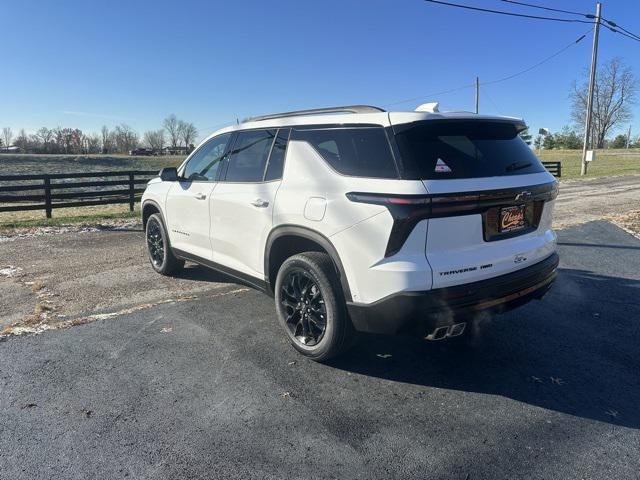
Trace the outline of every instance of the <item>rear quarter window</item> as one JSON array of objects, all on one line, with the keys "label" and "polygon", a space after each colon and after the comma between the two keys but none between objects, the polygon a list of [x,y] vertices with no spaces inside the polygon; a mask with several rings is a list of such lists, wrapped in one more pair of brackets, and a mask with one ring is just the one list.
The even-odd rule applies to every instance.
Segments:
[{"label": "rear quarter window", "polygon": [[316,150],[333,169],[344,175],[373,178],[398,178],[398,173],[384,128],[380,127],[361,127],[357,128],[339,128],[305,129],[293,130],[291,139],[306,141]]},{"label": "rear quarter window", "polygon": [[532,151],[519,136],[516,125],[500,122],[454,120],[456,121],[423,121],[396,127],[395,139],[401,156],[405,178],[416,179],[457,179],[526,174],[544,172],[544,167]]}]

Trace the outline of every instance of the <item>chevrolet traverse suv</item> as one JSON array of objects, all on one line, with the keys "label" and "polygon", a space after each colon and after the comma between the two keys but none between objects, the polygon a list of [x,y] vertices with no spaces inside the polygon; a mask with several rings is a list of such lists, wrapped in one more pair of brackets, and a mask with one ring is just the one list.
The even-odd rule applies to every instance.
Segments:
[{"label": "chevrolet traverse suv", "polygon": [[558,259],[551,217],[558,184],[519,136],[526,127],[521,119],[435,111],[389,112],[370,106],[351,106],[268,115],[249,119],[211,134],[178,168],[164,168],[159,177],[150,181],[143,196],[142,211],[150,263],[159,274],[172,275],[190,261],[215,269],[273,296],[278,318],[292,345],[304,355],[322,362],[346,350],[357,331],[386,334],[415,333],[432,341],[457,336],[486,312],[501,312],[545,295],[555,278]]}]

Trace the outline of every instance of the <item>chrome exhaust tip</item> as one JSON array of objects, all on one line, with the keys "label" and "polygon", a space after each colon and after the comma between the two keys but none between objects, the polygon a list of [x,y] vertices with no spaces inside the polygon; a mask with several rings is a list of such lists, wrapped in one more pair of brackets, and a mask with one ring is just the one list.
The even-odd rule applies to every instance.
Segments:
[{"label": "chrome exhaust tip", "polygon": [[466,326],[466,322],[462,322],[462,323],[455,324],[450,327],[449,328],[448,337],[453,337],[461,335],[465,330]]},{"label": "chrome exhaust tip", "polygon": [[444,327],[439,327],[433,330],[433,332],[425,337],[427,340],[432,341],[436,341],[445,339],[448,335],[449,327],[447,326],[442,326]]},{"label": "chrome exhaust tip", "polygon": [[427,340],[432,341],[436,341],[443,340],[450,337],[455,337],[461,335],[465,330],[466,326],[466,322],[462,322],[448,326],[443,326],[435,328],[432,332],[424,337]]}]

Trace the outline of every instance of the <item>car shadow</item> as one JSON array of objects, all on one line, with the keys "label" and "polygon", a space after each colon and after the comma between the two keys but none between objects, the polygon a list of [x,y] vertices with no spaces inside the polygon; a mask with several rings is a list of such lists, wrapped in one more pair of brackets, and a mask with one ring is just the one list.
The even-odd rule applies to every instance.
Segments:
[{"label": "car shadow", "polygon": [[597,275],[589,271],[564,268],[559,270],[556,284],[543,300],[532,302],[516,310],[491,318],[487,316],[479,319],[477,327],[467,332],[467,338],[433,342],[407,337],[383,337],[364,334],[354,349],[328,364],[334,368],[382,379],[431,387],[498,395],[554,411],[638,429],[640,422],[640,281]]},{"label": "car shadow", "polygon": [[173,274],[173,277],[181,279],[203,282],[217,283],[232,284],[246,286],[255,289],[251,284],[245,283],[242,280],[235,278],[223,273],[201,265],[190,262],[186,262],[185,267],[179,271]]}]

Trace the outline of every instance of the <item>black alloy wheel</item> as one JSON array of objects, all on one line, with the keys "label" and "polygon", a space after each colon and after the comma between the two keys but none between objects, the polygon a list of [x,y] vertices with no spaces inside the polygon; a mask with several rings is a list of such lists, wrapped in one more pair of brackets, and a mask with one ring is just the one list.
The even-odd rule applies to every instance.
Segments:
[{"label": "black alloy wheel", "polygon": [[280,289],[280,301],[285,310],[286,320],[286,325],[292,337],[303,345],[308,346],[315,346],[322,340],[327,326],[327,314],[326,307],[322,293],[318,285],[310,275],[301,269],[297,269],[288,273]]},{"label": "black alloy wheel", "polygon": [[164,261],[165,247],[160,225],[159,225],[157,221],[153,221],[148,225],[147,232],[147,242],[150,259],[154,267],[161,268]]},{"label": "black alloy wheel", "polygon": [[293,347],[299,352],[310,359],[322,362],[341,354],[353,344],[355,333],[348,314],[339,278],[332,260],[326,252],[308,251],[291,256],[284,261],[278,270],[274,288],[275,304],[279,321],[283,327]]},{"label": "black alloy wheel", "polygon": [[151,215],[148,219],[146,225],[146,237],[147,249],[150,262],[155,271],[163,275],[171,275],[178,272],[184,267],[185,261],[176,257],[172,251],[168,235],[162,218],[160,214],[156,213]]}]

